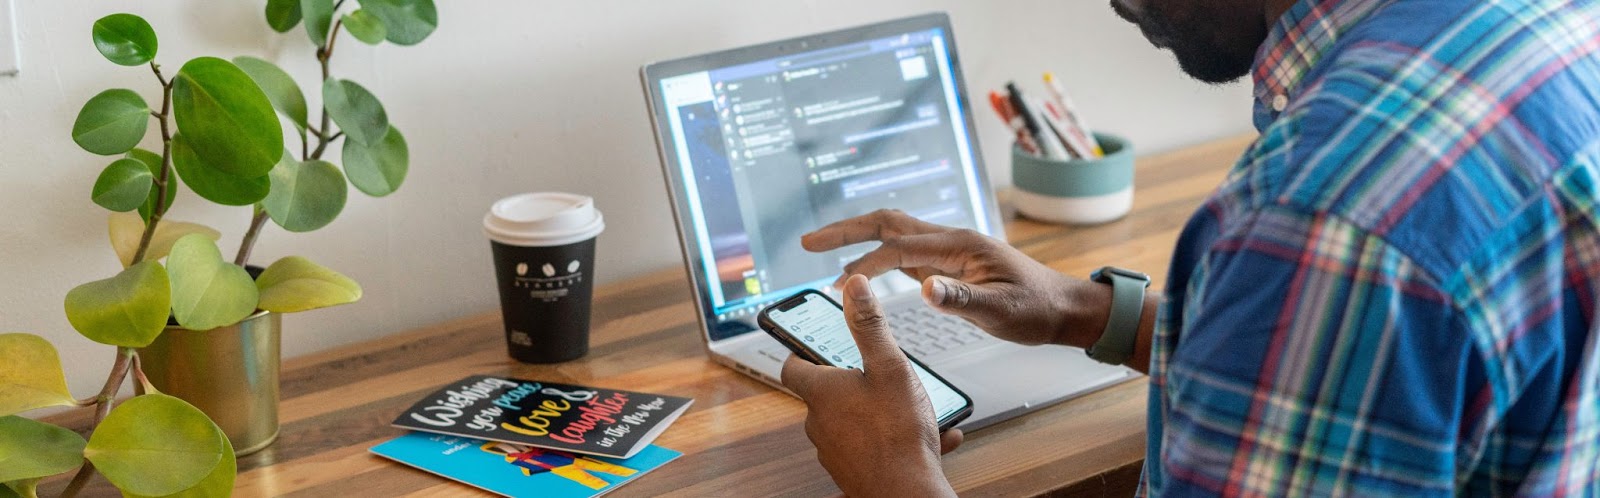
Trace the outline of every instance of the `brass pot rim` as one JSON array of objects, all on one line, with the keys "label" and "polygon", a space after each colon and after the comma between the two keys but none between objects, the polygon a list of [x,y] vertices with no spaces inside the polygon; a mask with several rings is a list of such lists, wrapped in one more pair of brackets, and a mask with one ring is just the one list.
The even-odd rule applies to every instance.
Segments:
[{"label": "brass pot rim", "polygon": [[[205,330],[195,332],[203,332],[235,326],[243,323],[262,318],[273,313],[266,310],[257,309],[254,313],[235,323]],[[180,325],[172,325],[169,320],[169,324],[165,328],[165,330],[176,330],[193,331],[195,330],[185,328]]]}]

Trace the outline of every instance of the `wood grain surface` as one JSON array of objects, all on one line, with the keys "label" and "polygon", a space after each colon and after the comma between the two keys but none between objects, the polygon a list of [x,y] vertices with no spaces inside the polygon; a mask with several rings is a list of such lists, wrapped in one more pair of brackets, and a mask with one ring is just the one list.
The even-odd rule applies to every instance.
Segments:
[{"label": "wood grain surface", "polygon": [[[484,313],[343,348],[285,361],[282,383],[282,433],[275,445],[240,460],[235,496],[486,496],[483,492],[368,454],[367,449],[402,433],[387,424],[414,401],[449,382],[471,374],[500,375],[693,397],[694,406],[656,441],[685,455],[607,496],[827,496],[839,493],[815,459],[815,452],[803,432],[804,404],[709,360],[701,349],[688,282],[680,268],[598,288],[594,307],[591,354],[580,360],[558,365],[523,365],[507,358],[498,312]],[[963,447],[944,458],[945,472],[963,496],[1128,496],[1136,485],[1145,449],[1146,382],[1141,378],[969,434]],[[1060,272],[1082,276],[1105,264],[1148,271],[1160,288],[1180,229],[1199,204],[1218,184],[1252,137],[1239,137],[1139,159],[1134,212],[1121,221],[1094,227],[1065,227],[1018,220],[1008,222],[1008,237],[1014,245]],[[50,421],[86,432],[87,412],[77,411],[50,417]],[[116,496],[116,492],[98,475],[85,495]],[[41,496],[56,496],[66,481],[58,477],[41,486]],[[292,330],[293,335],[317,333],[313,330]]]}]

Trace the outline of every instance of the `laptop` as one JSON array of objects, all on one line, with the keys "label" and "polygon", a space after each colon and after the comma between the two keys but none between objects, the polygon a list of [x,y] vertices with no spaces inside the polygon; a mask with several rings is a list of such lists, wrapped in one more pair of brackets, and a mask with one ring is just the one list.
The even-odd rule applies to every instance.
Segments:
[{"label": "laptop", "polygon": [[[782,390],[778,377],[789,350],[755,326],[758,311],[803,289],[827,289],[848,263],[875,247],[867,244],[815,255],[800,248],[800,236],[830,223],[885,208],[898,209],[928,222],[972,229],[1004,240],[1004,226],[979,153],[948,15],[938,13],[646,65],[641,71],[667,186],[708,354],[717,362]],[[976,429],[1132,378],[1132,370],[1095,363],[1079,349],[1056,346],[1024,347],[996,339],[963,320],[934,311],[921,300],[919,282],[896,272],[873,280],[900,346],[974,398],[974,413],[960,428]]]}]

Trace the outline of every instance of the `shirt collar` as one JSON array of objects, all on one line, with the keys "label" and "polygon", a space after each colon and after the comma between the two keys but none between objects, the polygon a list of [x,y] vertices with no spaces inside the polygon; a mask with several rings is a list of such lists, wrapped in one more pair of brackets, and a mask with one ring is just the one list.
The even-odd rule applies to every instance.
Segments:
[{"label": "shirt collar", "polygon": [[1286,109],[1304,77],[1341,38],[1344,33],[1375,10],[1394,0],[1299,0],[1276,23],[1258,52],[1253,68],[1253,78],[1255,86],[1257,128],[1262,129]]}]

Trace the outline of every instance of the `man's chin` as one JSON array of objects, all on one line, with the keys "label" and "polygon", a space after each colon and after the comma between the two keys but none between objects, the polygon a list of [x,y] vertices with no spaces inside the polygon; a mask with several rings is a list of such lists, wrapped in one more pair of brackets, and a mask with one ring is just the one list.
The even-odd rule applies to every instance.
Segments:
[{"label": "man's chin", "polygon": [[1172,46],[1170,40],[1165,37],[1159,36],[1153,36],[1147,33],[1145,37],[1150,44],[1155,48],[1163,50],[1168,50]]},{"label": "man's chin", "polygon": [[1183,72],[1196,80],[1210,84],[1220,85],[1234,82],[1248,75],[1251,69],[1251,62],[1234,60],[1223,57],[1214,52],[1208,52],[1196,53],[1192,51],[1183,51],[1172,49]]},{"label": "man's chin", "polygon": [[1170,37],[1159,31],[1148,28],[1143,23],[1138,26],[1143,37],[1153,46],[1158,49],[1169,49],[1172,45]]}]

